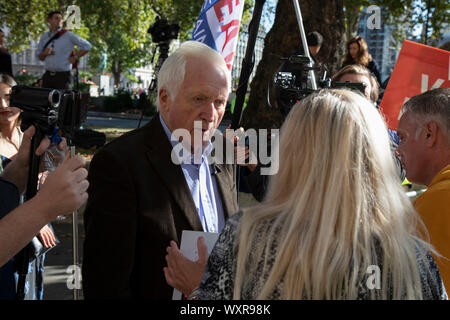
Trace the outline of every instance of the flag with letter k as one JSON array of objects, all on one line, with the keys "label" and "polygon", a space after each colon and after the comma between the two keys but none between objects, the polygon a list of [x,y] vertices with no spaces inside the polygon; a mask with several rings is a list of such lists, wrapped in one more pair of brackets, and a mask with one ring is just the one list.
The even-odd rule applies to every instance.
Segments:
[{"label": "flag with letter k", "polygon": [[450,52],[411,41],[405,40],[403,44],[381,103],[380,108],[386,119],[389,128],[395,130],[397,129],[399,115],[402,105],[410,98],[423,92],[437,88],[450,88]]}]

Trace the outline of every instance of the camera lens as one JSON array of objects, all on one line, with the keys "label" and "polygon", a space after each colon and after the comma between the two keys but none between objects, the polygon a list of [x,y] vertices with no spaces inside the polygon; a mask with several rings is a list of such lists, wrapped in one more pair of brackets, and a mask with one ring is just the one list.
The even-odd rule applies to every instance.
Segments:
[{"label": "camera lens", "polygon": [[59,90],[53,90],[49,93],[49,97],[48,97],[50,105],[55,109],[56,109],[59,107],[61,96],[61,94]]}]

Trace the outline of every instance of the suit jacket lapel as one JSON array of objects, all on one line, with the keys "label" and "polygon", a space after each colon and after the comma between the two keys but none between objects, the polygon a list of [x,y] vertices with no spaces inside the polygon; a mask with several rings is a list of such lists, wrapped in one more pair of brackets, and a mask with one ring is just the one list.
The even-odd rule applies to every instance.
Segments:
[{"label": "suit jacket lapel", "polygon": [[[218,184],[222,199],[222,203],[225,217],[227,219],[232,215],[238,211],[237,202],[237,198],[235,181],[234,176],[234,170],[230,171],[222,164],[215,164],[214,162],[213,166],[215,167],[217,184]],[[232,168],[229,165],[228,168]]]},{"label": "suit jacket lapel", "polygon": [[172,146],[169,141],[159,120],[159,114],[157,114],[151,121],[148,126],[149,133],[149,137],[147,145],[149,150],[147,153],[148,159],[175,200],[189,222],[193,230],[203,230],[202,225],[200,220],[193,200],[180,165],[174,164],[171,159]]},{"label": "suit jacket lapel", "polygon": [[[222,198],[223,210],[224,210],[225,218],[228,219],[232,215],[238,211],[237,195],[236,188],[236,172],[235,165],[222,164],[228,160],[224,152],[227,150],[233,150],[233,146],[228,144],[231,143],[222,135],[220,135],[223,145],[222,153],[217,154],[212,157],[213,166],[215,167],[216,174],[216,178]],[[215,158],[217,157],[224,157],[221,159]],[[216,140],[218,144],[220,140]],[[216,139],[220,139],[217,136]]]}]

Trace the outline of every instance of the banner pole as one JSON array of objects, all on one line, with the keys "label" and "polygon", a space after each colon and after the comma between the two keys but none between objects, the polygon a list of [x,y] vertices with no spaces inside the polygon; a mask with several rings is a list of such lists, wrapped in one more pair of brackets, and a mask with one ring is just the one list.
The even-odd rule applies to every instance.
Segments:
[{"label": "banner pole", "polygon": [[248,28],[248,39],[245,56],[242,62],[242,67],[240,75],[238,87],[236,91],[236,98],[235,102],[234,111],[232,117],[231,129],[235,130],[239,128],[242,117],[242,111],[244,103],[248,85],[249,79],[253,69],[253,55],[263,9],[264,4],[266,0],[256,0],[251,21]]}]

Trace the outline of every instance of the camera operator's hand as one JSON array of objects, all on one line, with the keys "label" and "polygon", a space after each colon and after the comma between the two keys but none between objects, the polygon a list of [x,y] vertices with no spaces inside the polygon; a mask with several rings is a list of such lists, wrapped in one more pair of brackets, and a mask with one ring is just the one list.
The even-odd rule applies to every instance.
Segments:
[{"label": "camera operator's hand", "polygon": [[77,209],[86,202],[88,196],[87,191],[89,184],[86,179],[88,174],[87,170],[83,168],[85,164],[85,160],[82,158],[77,156],[72,158],[66,158],[62,164],[54,171],[48,175],[46,182],[35,197],[42,207],[43,205],[43,211],[46,212],[48,220],[52,220],[59,215],[68,213]]},{"label": "camera operator's hand", "polygon": [[[32,138],[35,134],[35,130],[34,126],[30,126],[23,134],[22,143],[17,154],[14,158],[12,162],[6,167],[2,174],[3,178],[15,184],[19,190],[22,195],[26,188],[28,176],[31,145]],[[41,142],[36,151],[36,155],[40,156],[44,153],[46,149],[50,146],[50,141],[46,136]],[[58,145],[58,149],[63,150],[67,150],[67,145],[65,139],[63,138],[61,143]]]},{"label": "camera operator's hand", "polygon": [[88,196],[86,191],[88,187],[87,172],[83,167],[86,161],[79,157],[70,158],[66,158],[62,165],[49,175],[45,184],[37,195],[9,213],[0,220],[0,267],[24,247],[38,233],[41,228],[60,214],[67,213],[78,208],[86,201]]}]

